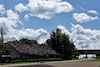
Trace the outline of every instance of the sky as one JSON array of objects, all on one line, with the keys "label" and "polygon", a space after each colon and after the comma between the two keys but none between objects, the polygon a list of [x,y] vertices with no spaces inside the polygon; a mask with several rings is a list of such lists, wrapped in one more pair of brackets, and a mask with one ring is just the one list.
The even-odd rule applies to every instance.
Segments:
[{"label": "sky", "polygon": [[4,28],[3,29],[4,38],[4,42],[16,40],[20,40],[22,38],[27,38],[35,40],[37,40],[39,44],[45,43],[46,40],[50,38],[50,33],[57,28],[61,29],[63,34],[64,32],[65,34],[70,36],[70,39],[73,39],[73,41],[77,49],[100,49],[100,6],[100,1],[98,0],[0,0],[0,27]]}]

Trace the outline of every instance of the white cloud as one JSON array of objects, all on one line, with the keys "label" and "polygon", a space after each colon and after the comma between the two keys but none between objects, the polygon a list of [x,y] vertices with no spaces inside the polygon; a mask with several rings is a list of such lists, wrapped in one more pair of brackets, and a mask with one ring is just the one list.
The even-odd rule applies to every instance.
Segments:
[{"label": "white cloud", "polygon": [[5,10],[4,5],[0,4],[0,13],[2,16],[5,12]]},{"label": "white cloud", "polygon": [[30,28],[24,29],[26,28],[18,29],[14,29],[14,27],[18,27],[18,24],[16,23],[20,23],[19,20],[19,15],[11,10],[7,10],[6,13],[7,11],[6,15],[7,13],[7,17],[0,17],[0,29],[2,26],[4,35],[4,40],[5,42],[9,41],[18,40],[22,38],[27,38],[35,40],[37,40],[39,44],[44,43],[49,37],[49,33],[43,29],[41,28],[37,30],[35,30]]},{"label": "white cloud", "polygon": [[79,24],[75,25],[72,24],[72,29],[71,27],[72,31],[72,32],[70,36],[72,37],[70,38],[73,38],[75,44],[78,49],[82,48],[83,45],[85,50],[86,49],[88,48],[89,49],[94,49],[94,45],[95,47],[95,49],[100,49],[100,44],[99,46],[100,38],[100,30],[97,30],[85,29],[80,25]]},{"label": "white cloud", "polygon": [[20,12],[27,11],[29,9],[21,3],[19,3],[19,4],[15,6],[15,10]]},{"label": "white cloud", "polygon": [[[80,25],[79,24],[75,25],[72,24],[71,33],[63,26],[61,25],[57,27],[59,28],[68,35],[69,32],[70,34],[69,35],[71,39],[73,39],[75,45],[77,49],[82,49],[82,45],[83,47],[83,49],[100,49],[100,44],[99,46],[100,38],[100,30],[97,30],[85,29]],[[66,33],[66,31],[67,31],[67,32]]]},{"label": "white cloud", "polygon": [[84,13],[73,13],[73,17],[76,21],[77,22],[82,23],[95,20],[99,18],[97,16],[93,17],[90,16]]},{"label": "white cloud", "polygon": [[19,19],[19,15],[18,14],[14,12],[10,9],[11,10],[7,10],[7,18],[10,20],[18,20]]},{"label": "white cloud", "polygon": [[29,16],[30,15],[25,14],[24,19],[25,20],[27,20],[28,22]]},{"label": "white cloud", "polygon": [[[37,40],[39,44],[44,43],[49,37],[49,33],[43,29],[41,28],[37,30],[35,30],[30,28],[24,29],[26,28],[19,29],[15,29],[15,27],[18,27],[18,23],[22,24],[20,20],[20,18],[18,14],[10,9],[11,10],[7,10],[5,11],[6,13],[5,12],[6,16],[4,17],[0,17],[0,30],[2,26],[3,30],[4,38],[4,42],[16,40],[18,40],[22,38],[27,38],[35,40]],[[28,21],[28,16],[26,13],[25,17]]]},{"label": "white cloud", "polygon": [[[51,19],[54,15],[55,13],[68,12],[72,11],[74,9],[70,3],[64,1],[63,3],[62,0],[29,0],[29,3],[25,5],[27,6],[19,7],[21,6],[24,4],[21,4],[21,3],[15,6],[15,10],[17,10],[21,12],[24,11],[26,11],[27,9],[23,9],[23,7],[28,8],[28,10],[29,12],[30,10],[31,15],[35,16],[41,19]],[[19,8],[16,8],[17,7]],[[20,6],[19,6],[19,5],[20,5]]]},{"label": "white cloud", "polygon": [[88,13],[98,14],[99,13],[95,10],[89,10]]},{"label": "white cloud", "polygon": [[16,27],[17,27],[16,23],[19,22],[20,24],[19,19],[19,15],[11,10],[7,10],[6,13],[7,11],[7,17],[1,17],[0,20],[1,18],[1,23],[7,23],[5,24],[9,27],[13,27],[11,26]]},{"label": "white cloud", "polygon": [[65,34],[70,35],[70,33],[64,26],[60,25],[59,24],[57,28],[61,29],[62,33],[67,33]]},{"label": "white cloud", "polygon": [[43,29],[42,28],[37,30],[35,30],[30,28],[24,29],[26,28],[20,29],[16,29],[12,28],[8,30],[10,31],[6,33],[8,34],[4,36],[5,41],[9,41],[18,40],[22,38],[27,38],[35,40],[39,41],[37,42],[40,43],[40,44],[45,42],[49,37],[49,33]]},{"label": "white cloud", "polygon": [[3,27],[5,35],[7,32],[8,30],[9,32],[9,29],[13,27],[17,27],[18,26],[17,23],[20,23],[21,24],[20,20],[18,19],[20,19],[18,14],[14,12],[11,10],[7,10],[6,13],[7,14],[6,17],[0,17],[0,27]]}]

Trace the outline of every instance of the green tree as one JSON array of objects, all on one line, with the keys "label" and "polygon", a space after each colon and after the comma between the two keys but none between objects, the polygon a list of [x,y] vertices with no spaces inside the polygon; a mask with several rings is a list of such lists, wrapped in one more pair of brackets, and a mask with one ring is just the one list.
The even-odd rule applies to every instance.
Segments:
[{"label": "green tree", "polygon": [[4,46],[2,42],[1,41],[0,39],[0,50],[2,50]]},{"label": "green tree", "polygon": [[50,45],[54,50],[59,51],[60,41],[59,41],[62,34],[60,29],[58,27],[55,31],[54,29],[50,35],[50,40],[49,40],[51,43],[47,45]]},{"label": "green tree", "polygon": [[23,38],[18,41],[24,44],[37,44],[39,43],[35,40],[31,40],[27,38]]},{"label": "green tree", "polygon": [[60,45],[61,43],[60,48],[61,46],[60,51],[61,49],[64,50],[60,53],[62,53],[64,58],[71,58],[72,55],[74,50],[75,50],[75,47],[72,41],[71,42],[69,36],[64,33],[65,34],[62,34],[60,41]]},{"label": "green tree", "polygon": [[46,45],[50,47],[51,47],[51,39],[47,39],[46,41]]},{"label": "green tree", "polygon": [[1,26],[1,31],[0,31],[1,33],[0,44],[1,51],[4,47],[3,42],[3,28]]},{"label": "green tree", "polygon": [[73,51],[74,49],[75,51],[75,47],[72,40],[71,42],[69,36],[64,33],[65,34],[61,33],[61,31],[58,27],[57,29],[52,31],[52,33],[50,33],[50,39],[47,40],[46,43],[47,44],[53,48],[55,50],[60,53],[61,53],[64,58],[71,58]]}]

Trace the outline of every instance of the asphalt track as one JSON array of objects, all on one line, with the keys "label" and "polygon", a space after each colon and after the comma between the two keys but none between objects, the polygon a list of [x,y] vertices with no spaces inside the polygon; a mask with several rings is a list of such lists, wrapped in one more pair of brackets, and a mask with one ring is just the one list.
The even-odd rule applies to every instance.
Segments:
[{"label": "asphalt track", "polygon": [[[68,61],[59,61],[53,62],[39,63],[31,63],[23,64],[19,64],[5,65],[0,65],[0,67],[12,67],[16,66],[27,67],[100,67],[100,62],[93,62],[89,61],[91,62],[88,61],[88,62],[84,60],[68,60],[70,61],[66,60]],[[27,65],[31,65],[32,66],[27,66]],[[85,61],[85,62],[84,63],[84,61]]]},{"label": "asphalt track", "polygon": [[56,63],[43,65],[39,65],[27,66],[21,66],[24,67],[100,67],[100,62],[73,62],[67,63],[69,62],[66,62],[62,63]]}]

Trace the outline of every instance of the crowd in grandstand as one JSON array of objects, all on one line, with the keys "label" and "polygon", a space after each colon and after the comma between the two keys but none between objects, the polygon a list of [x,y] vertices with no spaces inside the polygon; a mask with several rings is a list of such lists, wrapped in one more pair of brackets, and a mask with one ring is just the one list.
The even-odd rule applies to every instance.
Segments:
[{"label": "crowd in grandstand", "polygon": [[55,52],[52,48],[49,47],[44,45],[32,44],[24,44],[16,42],[9,42],[8,44],[15,48],[16,50],[23,54],[25,54],[38,55],[43,56],[47,54],[52,55],[59,55],[59,54]]}]

